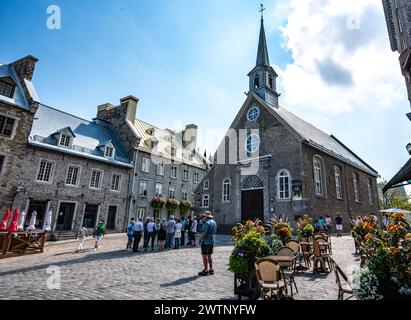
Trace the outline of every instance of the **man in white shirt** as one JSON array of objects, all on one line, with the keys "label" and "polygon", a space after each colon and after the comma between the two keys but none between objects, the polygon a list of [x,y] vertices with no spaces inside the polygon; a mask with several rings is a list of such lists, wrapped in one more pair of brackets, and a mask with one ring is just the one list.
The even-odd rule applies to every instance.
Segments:
[{"label": "man in white shirt", "polygon": [[138,247],[141,240],[144,227],[141,221],[141,217],[140,219],[139,217],[133,226],[133,235],[134,239],[133,246],[133,252],[139,252]]},{"label": "man in white shirt", "polygon": [[151,238],[151,245],[152,251],[154,251],[154,247],[156,232],[157,231],[156,224],[154,221],[154,218],[150,218],[150,220],[147,225],[147,233],[148,233],[146,237],[144,251],[147,251],[148,244],[149,244]]}]

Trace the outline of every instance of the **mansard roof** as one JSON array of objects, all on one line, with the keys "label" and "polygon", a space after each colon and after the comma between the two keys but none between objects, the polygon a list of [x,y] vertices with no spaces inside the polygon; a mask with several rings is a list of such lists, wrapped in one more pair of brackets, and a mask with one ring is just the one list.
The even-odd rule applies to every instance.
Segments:
[{"label": "mansard roof", "polygon": [[[29,144],[38,147],[42,147],[56,151],[96,160],[116,165],[123,166],[132,167],[132,162],[128,157],[126,152],[122,144],[114,132],[109,126],[89,121],[50,107],[44,105],[40,105],[36,113],[29,139]],[[56,132],[60,132],[68,128],[73,132],[73,142],[70,148],[59,146],[54,137]],[[106,141],[111,141],[116,151],[113,159],[105,158],[103,153],[98,147],[108,142]]]},{"label": "mansard roof", "polygon": [[378,176],[378,172],[370,166],[358,156],[335,137],[324,132],[300,118],[291,112],[281,107],[275,108],[270,107],[268,104],[254,93],[250,93],[243,106],[230,128],[235,128],[236,124],[249,105],[253,98],[259,102],[264,107],[300,141],[314,148],[341,160],[373,176]]}]

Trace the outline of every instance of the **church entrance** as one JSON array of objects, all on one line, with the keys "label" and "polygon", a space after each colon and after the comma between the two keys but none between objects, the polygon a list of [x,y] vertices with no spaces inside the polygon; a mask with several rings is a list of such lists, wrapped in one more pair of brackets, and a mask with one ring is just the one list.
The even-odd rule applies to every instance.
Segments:
[{"label": "church entrance", "polygon": [[261,180],[258,176],[247,176],[242,182],[241,205],[241,222],[245,223],[248,219],[253,221],[257,218],[264,222],[264,206],[263,197],[264,193],[263,188],[263,184]]},{"label": "church entrance", "polygon": [[259,190],[254,190],[242,191],[241,219],[243,223],[248,220],[252,220],[253,222],[257,218],[264,222],[264,217],[263,194],[263,189]]}]

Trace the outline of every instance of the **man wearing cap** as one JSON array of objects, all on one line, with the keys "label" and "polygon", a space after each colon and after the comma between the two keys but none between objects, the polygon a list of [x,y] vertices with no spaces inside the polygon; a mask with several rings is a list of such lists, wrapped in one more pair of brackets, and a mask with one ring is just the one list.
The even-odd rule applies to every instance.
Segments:
[{"label": "man wearing cap", "polygon": [[203,260],[204,270],[198,274],[200,276],[213,275],[214,273],[212,259],[213,249],[215,241],[216,230],[217,226],[215,221],[213,219],[213,214],[209,211],[207,211],[202,214],[202,218],[206,218],[202,228],[202,232],[200,237],[201,247],[201,251]]}]

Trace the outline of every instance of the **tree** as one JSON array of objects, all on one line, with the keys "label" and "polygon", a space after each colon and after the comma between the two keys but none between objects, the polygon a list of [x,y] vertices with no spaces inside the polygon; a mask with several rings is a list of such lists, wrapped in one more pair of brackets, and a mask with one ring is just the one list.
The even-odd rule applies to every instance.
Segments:
[{"label": "tree", "polygon": [[403,187],[399,187],[391,189],[389,189],[384,195],[381,189],[385,186],[387,182],[383,180],[383,181],[378,182],[379,196],[379,200],[380,208],[384,210],[384,209],[388,209],[395,208],[411,211],[411,205],[410,200],[407,195]]}]

